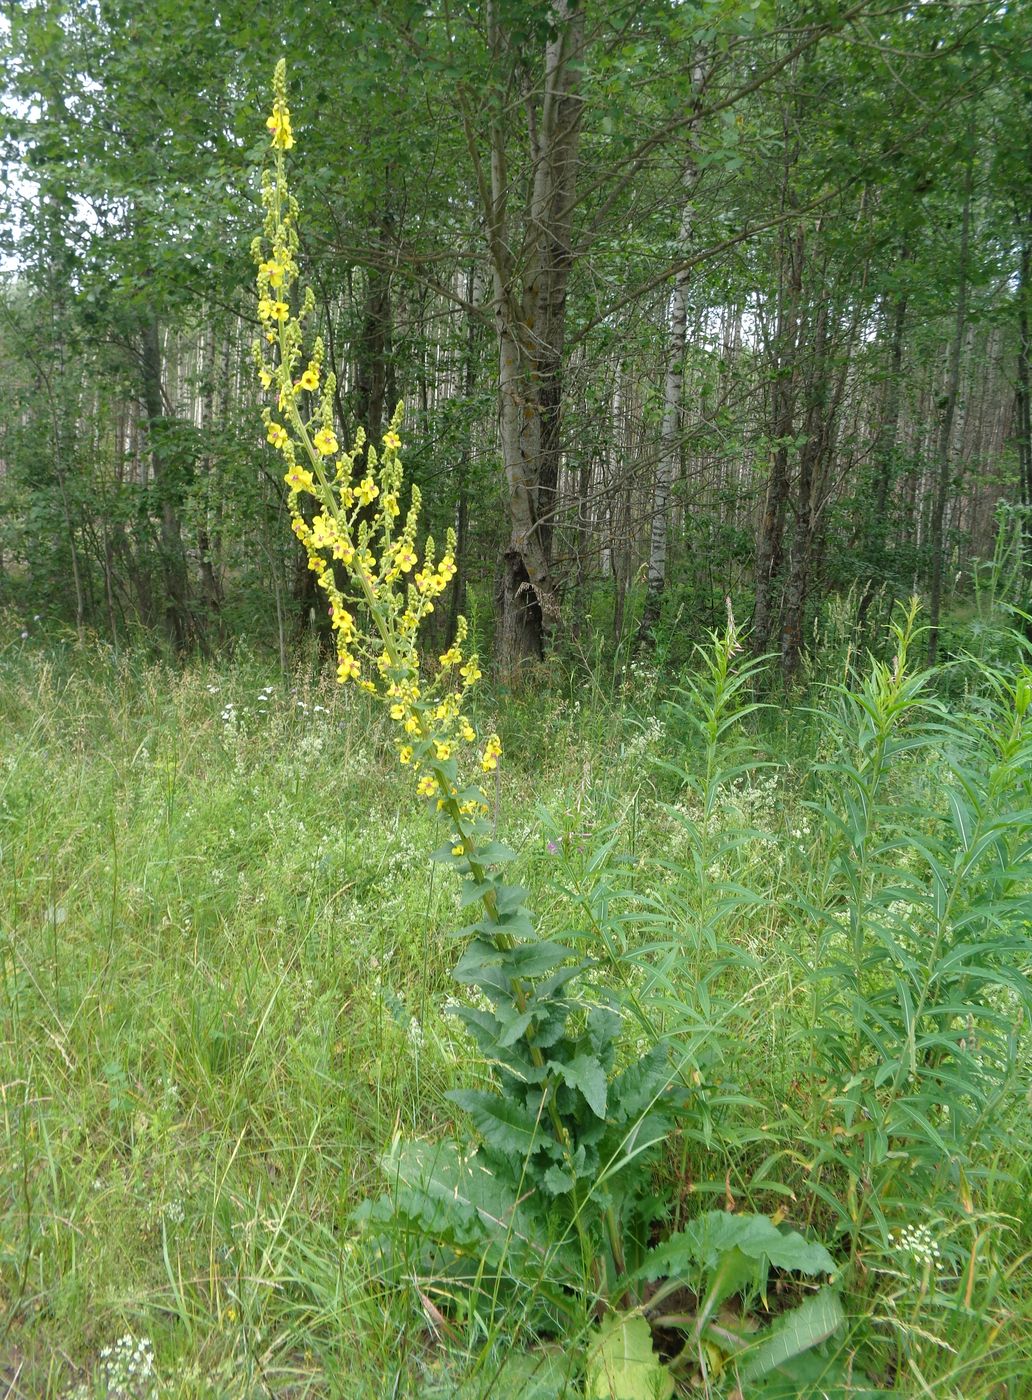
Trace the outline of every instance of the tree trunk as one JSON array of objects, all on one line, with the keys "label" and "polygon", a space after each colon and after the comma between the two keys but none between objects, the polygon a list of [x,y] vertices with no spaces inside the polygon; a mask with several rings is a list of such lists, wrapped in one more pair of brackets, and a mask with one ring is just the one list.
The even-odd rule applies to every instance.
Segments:
[{"label": "tree trunk", "polygon": [[[365,429],[370,442],[378,445],[384,429],[385,419],[389,417],[395,406],[393,394],[391,277],[388,269],[375,265],[366,268],[362,323],[356,347],[356,374],[355,409],[357,424]],[[386,248],[390,230],[385,223],[380,232],[378,246]]]},{"label": "tree trunk", "polygon": [[144,322],[142,333],[141,371],[144,406],[146,412],[149,450],[160,512],[160,555],[165,594],[166,620],[170,637],[177,649],[181,650],[188,644],[193,629],[189,605],[187,567],[175,489],[166,458],[159,444],[158,424],[165,417],[162,389],[162,366],[159,324],[153,315]]},{"label": "tree trunk", "polygon": [[[899,291],[892,305],[889,335],[889,365],[880,416],[873,449],[874,477],[867,500],[866,519],[863,524],[867,540],[866,550],[869,573],[864,583],[857,611],[857,631],[863,630],[878,584],[885,579],[888,562],[886,555],[889,530],[889,502],[897,471],[897,448],[902,392],[902,366],[906,320],[909,297],[907,291]],[[909,250],[903,249],[899,260],[902,264],[909,258]]]},{"label": "tree trunk", "polygon": [[772,421],[774,444],[762,516],[757,536],[755,559],[755,599],[751,630],[751,642],[755,654],[760,655],[768,651],[775,626],[775,590],[782,563],[786,512],[790,489],[790,456],[795,430],[804,238],[804,230],[800,225],[792,237],[783,234],[776,335],[776,361],[772,394]]},{"label": "tree trunk", "polygon": [[950,347],[945,389],[940,405],[941,412],[936,453],[937,468],[930,526],[930,546],[932,557],[929,611],[928,663],[933,666],[937,659],[945,561],[944,523],[951,478],[951,439],[958,398],[962,352],[966,329],[968,285],[968,257],[974,160],[973,141],[974,133],[969,131],[969,143],[962,211],[956,315],[953,335]]},{"label": "tree trunk", "polygon": [[[681,445],[681,405],[684,360],[687,337],[688,296],[691,283],[691,269],[683,268],[674,277],[670,300],[664,390],[664,405],[659,452],[652,492],[646,598],[637,638],[639,647],[651,638],[660,616],[666,580],[670,497]],[[685,195],[674,261],[685,262],[692,241],[695,215],[694,198],[701,174],[697,163],[702,95],[707,74],[701,60],[694,66],[692,76],[694,116],[689,128],[682,184]]]},{"label": "tree trunk", "polygon": [[1032,212],[1024,217],[1019,270],[1018,305],[1019,344],[1017,362],[1016,431],[1019,465],[1019,498],[1022,509],[1021,532],[1023,563],[1026,577],[1032,576],[1032,390],[1030,386],[1032,359],[1032,334],[1030,330],[1029,302],[1032,297]]},{"label": "tree trunk", "polygon": [[804,425],[805,440],[801,448],[794,503],[794,529],[792,535],[785,592],[781,633],[781,663],[786,683],[794,678],[801,657],[803,628],[817,521],[820,484],[830,431],[827,397],[827,328],[828,310],[826,300],[819,309],[814,330],[813,352],[808,374],[806,418]]},{"label": "tree trunk", "polygon": [[214,566],[212,540],[209,527],[212,497],[211,481],[215,468],[215,454],[211,446],[211,438],[215,431],[215,387],[216,337],[214,328],[209,327],[205,338],[201,371],[201,428],[209,440],[208,448],[202,455],[198,464],[203,483],[198,515],[197,542],[201,580],[205,605],[210,620],[216,624],[223,604],[221,583]]},{"label": "tree trunk", "polygon": [[[457,465],[457,493],[455,517],[456,545],[455,555],[456,571],[451,597],[448,622],[447,641],[454,637],[458,619],[465,611],[468,562],[469,480],[472,455],[469,426],[464,430]],[[471,404],[475,386],[481,323],[471,311],[467,319],[467,329],[460,390],[467,405]],[[472,265],[467,273],[465,291],[467,302],[472,306],[477,295],[476,269]]]},{"label": "tree trunk", "polygon": [[[583,11],[578,0],[556,0],[552,7],[553,32],[546,46],[542,96],[524,92],[533,162],[533,174],[521,256],[514,253],[508,207],[509,179],[502,90],[496,93],[490,136],[490,182],[483,177],[471,124],[466,117],[467,140],[476,166],[492,270],[495,318],[498,338],[500,443],[508,492],[509,536],[499,571],[497,649],[501,669],[512,673],[524,662],[542,657],[548,631],[558,623],[559,610],[550,564],[560,452],[563,353],[567,287],[572,264],[570,237],[582,103],[578,92],[583,51]],[[508,39],[495,0],[487,8],[488,37],[495,69],[500,78]],[[514,54],[508,82],[499,89],[510,88],[522,67]]]}]

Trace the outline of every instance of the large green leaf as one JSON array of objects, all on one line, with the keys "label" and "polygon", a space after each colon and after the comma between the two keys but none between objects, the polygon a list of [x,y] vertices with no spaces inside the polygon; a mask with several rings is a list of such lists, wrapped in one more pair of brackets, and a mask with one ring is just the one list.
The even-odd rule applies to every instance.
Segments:
[{"label": "large green leaf", "polygon": [[646,1320],[639,1315],[629,1315],[612,1319],[604,1325],[588,1350],[586,1372],[586,1395],[589,1400],[670,1400],[674,1393],[674,1381],[653,1350],[651,1332]]},{"label": "large green leaf", "polygon": [[539,1143],[539,1126],[534,1116],[511,1101],[491,1092],[468,1090],[452,1090],[445,1096],[469,1114],[478,1133],[491,1148],[503,1154],[518,1154],[522,1157],[528,1156]]},{"label": "large green leaf", "polygon": [[[508,1236],[510,1243],[525,1247],[540,1259],[553,1253],[546,1233],[517,1201],[514,1190],[483,1165],[476,1154],[466,1157],[452,1140],[435,1143],[399,1140],[381,1164],[396,1198],[402,1187],[424,1202],[422,1218],[433,1223],[428,1228],[445,1238],[471,1243],[476,1238],[499,1241]],[[447,1233],[440,1228],[447,1220],[457,1229]]]},{"label": "large green leaf", "polygon": [[580,1091],[594,1114],[599,1118],[605,1118],[607,1097],[607,1083],[605,1071],[597,1057],[583,1054],[578,1054],[568,1061],[549,1061],[549,1068],[560,1076],[569,1087]]},{"label": "large green leaf", "polygon": [[780,1269],[799,1272],[811,1276],[835,1273],[835,1261],[822,1244],[807,1241],[799,1232],[780,1230],[768,1217],[760,1215],[734,1215],[721,1211],[710,1211],[693,1220],[684,1230],[673,1235],[651,1253],[642,1268],[641,1276],[647,1280],[674,1276],[691,1267],[701,1267],[708,1271],[716,1270],[724,1255],[733,1248],[758,1264],[765,1262]]},{"label": "large green leaf", "polygon": [[461,1391],[457,1400],[481,1400],[487,1391],[485,1376],[490,1382],[490,1394],[499,1397],[517,1397],[521,1400],[573,1400],[576,1393],[571,1377],[575,1353],[555,1347],[528,1353],[516,1352],[508,1355],[498,1371],[487,1370]]},{"label": "large green leaf", "polygon": [[741,1374],[742,1380],[755,1380],[780,1367],[825,1341],[836,1332],[846,1319],[837,1292],[829,1287],[824,1287],[814,1295],[805,1299],[799,1306],[784,1314],[762,1341],[745,1355]]}]

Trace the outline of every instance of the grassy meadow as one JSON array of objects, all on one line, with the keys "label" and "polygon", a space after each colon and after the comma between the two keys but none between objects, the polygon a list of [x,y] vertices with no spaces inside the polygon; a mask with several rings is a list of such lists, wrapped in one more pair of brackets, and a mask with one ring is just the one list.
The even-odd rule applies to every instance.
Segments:
[{"label": "grassy meadow", "polygon": [[[536,1308],[540,1280],[516,1277],[494,1311],[471,1304],[403,1240],[391,1251],[353,1213],[390,1186],[380,1164],[392,1141],[472,1132],[445,1092],[490,1074],[450,1005],[463,916],[453,872],[428,858],[442,837],[389,745],[389,720],[360,694],[342,691],[311,658],[287,676],[249,656],[176,668],[86,647],[47,648],[29,638],[0,654],[0,1395],[15,1397],[568,1397],[649,1394],[601,1387],[581,1365],[600,1307],[585,1297],[579,1326],[550,1327]],[[483,693],[477,721],[500,734],[506,755],[487,795],[541,931],[580,937],[593,983],[619,1000],[626,1046],[666,1042],[689,1092],[685,1111],[652,1169],[653,1235],[660,1240],[705,1210],[758,1211],[824,1245],[835,1259],[845,1320],[791,1394],[1020,1398],[1032,1394],[1032,1149],[1028,999],[1032,786],[1028,674],[1021,664],[952,663],[928,678],[894,663],[891,638],[881,667],[859,661],[791,707],[755,708],[745,660],[715,645],[663,685],[643,670],[587,682],[550,674],[520,694]],[[701,1345],[674,1370],[677,1395],[786,1395],[770,1378],[742,1388],[733,1365]],[[785,1276],[730,1308],[762,1322],[803,1286]]]}]

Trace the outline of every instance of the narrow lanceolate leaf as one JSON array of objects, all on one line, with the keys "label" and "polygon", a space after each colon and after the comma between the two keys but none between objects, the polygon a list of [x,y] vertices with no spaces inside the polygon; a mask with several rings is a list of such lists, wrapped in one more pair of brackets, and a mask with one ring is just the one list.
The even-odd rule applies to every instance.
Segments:
[{"label": "narrow lanceolate leaf", "polygon": [[767,1336],[743,1358],[745,1362],[740,1374],[743,1380],[755,1380],[823,1342],[833,1335],[845,1321],[845,1315],[837,1293],[831,1287],[825,1287],[783,1316]]},{"label": "narrow lanceolate leaf", "polygon": [[599,1118],[605,1118],[607,1099],[607,1079],[602,1065],[596,1057],[580,1054],[565,1062],[551,1060],[548,1067],[563,1079],[569,1087],[580,1091],[594,1114]]},{"label": "narrow lanceolate leaf", "polygon": [[510,1101],[492,1093],[469,1090],[455,1090],[447,1092],[446,1097],[468,1113],[476,1129],[487,1145],[499,1152],[529,1155],[537,1144],[538,1124],[533,1116]]}]

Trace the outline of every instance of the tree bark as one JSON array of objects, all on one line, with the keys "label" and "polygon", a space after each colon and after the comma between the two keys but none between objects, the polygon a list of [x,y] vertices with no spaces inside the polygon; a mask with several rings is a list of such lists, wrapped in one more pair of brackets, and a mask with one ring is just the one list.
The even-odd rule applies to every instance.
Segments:
[{"label": "tree bark", "polygon": [[[394,377],[391,350],[393,337],[391,287],[391,273],[382,267],[374,264],[365,269],[365,287],[361,328],[356,347],[355,409],[357,425],[364,428],[370,442],[378,445],[387,419],[394,410]],[[379,232],[379,246],[387,248],[390,236],[389,224],[385,221]]]},{"label": "tree bark", "polygon": [[930,524],[931,574],[929,607],[928,663],[933,666],[937,660],[945,562],[944,522],[951,477],[951,439],[958,398],[962,352],[966,329],[968,288],[968,261],[974,157],[972,129],[970,133],[962,208],[957,299],[954,331],[950,345],[946,384],[941,403],[936,456],[937,466]]},{"label": "tree bark", "polygon": [[1019,500],[1022,508],[1021,531],[1023,565],[1026,577],[1032,576],[1032,383],[1032,332],[1030,328],[1029,302],[1032,297],[1032,213],[1027,213],[1023,220],[1018,289],[1018,318],[1019,340],[1017,362],[1016,426],[1019,467]]},{"label": "tree bark", "polygon": [[787,231],[782,235],[776,332],[775,336],[776,354],[772,400],[773,451],[755,552],[755,599],[751,630],[752,648],[758,656],[768,651],[775,628],[775,590],[783,559],[784,532],[791,477],[790,460],[795,429],[804,245],[804,230],[800,225],[791,236]]},{"label": "tree bark", "polygon": [[[664,406],[659,451],[651,498],[649,552],[645,603],[637,638],[639,647],[651,638],[659,620],[666,581],[670,498],[676,469],[680,459],[683,375],[691,272],[685,265],[674,277],[669,306],[666,365],[664,380]],[[686,155],[682,176],[684,196],[679,233],[673,261],[686,264],[693,237],[695,214],[694,200],[701,175],[697,161],[701,116],[701,103],[707,72],[701,57],[693,67],[692,78],[694,116],[688,130]]]},{"label": "tree bark", "polygon": [[[498,83],[490,129],[490,177],[483,175],[468,114],[465,131],[477,173],[492,271],[494,311],[498,339],[500,444],[508,493],[509,538],[502,557],[496,598],[498,609],[496,647],[501,668],[510,673],[543,655],[547,633],[558,624],[559,608],[550,562],[559,465],[566,293],[573,260],[570,239],[582,105],[579,90],[585,16],[579,0],[556,0],[552,7],[553,31],[545,50],[542,94],[524,92],[532,161],[532,180],[521,254],[514,253],[508,205],[509,177],[504,93],[513,87],[518,67],[495,0],[487,8],[488,39]],[[511,63],[506,83],[501,82],[507,57]]]},{"label": "tree bark", "polygon": [[170,468],[159,442],[158,424],[165,417],[162,387],[162,363],[159,325],[156,317],[150,316],[144,322],[142,332],[141,372],[144,408],[146,413],[149,450],[159,506],[160,557],[165,593],[165,616],[170,637],[178,651],[184,649],[190,640],[193,628],[189,602],[188,578],[181,523],[177,508],[177,492],[171,478]]},{"label": "tree bark", "polygon": [[201,430],[208,436],[209,444],[201,456],[199,466],[203,481],[197,531],[197,544],[201,581],[205,605],[210,620],[217,624],[223,601],[221,583],[215,568],[213,557],[213,543],[209,525],[212,496],[211,484],[216,458],[211,446],[211,438],[215,431],[215,391],[216,337],[214,328],[209,326],[204,342],[201,376]]}]

